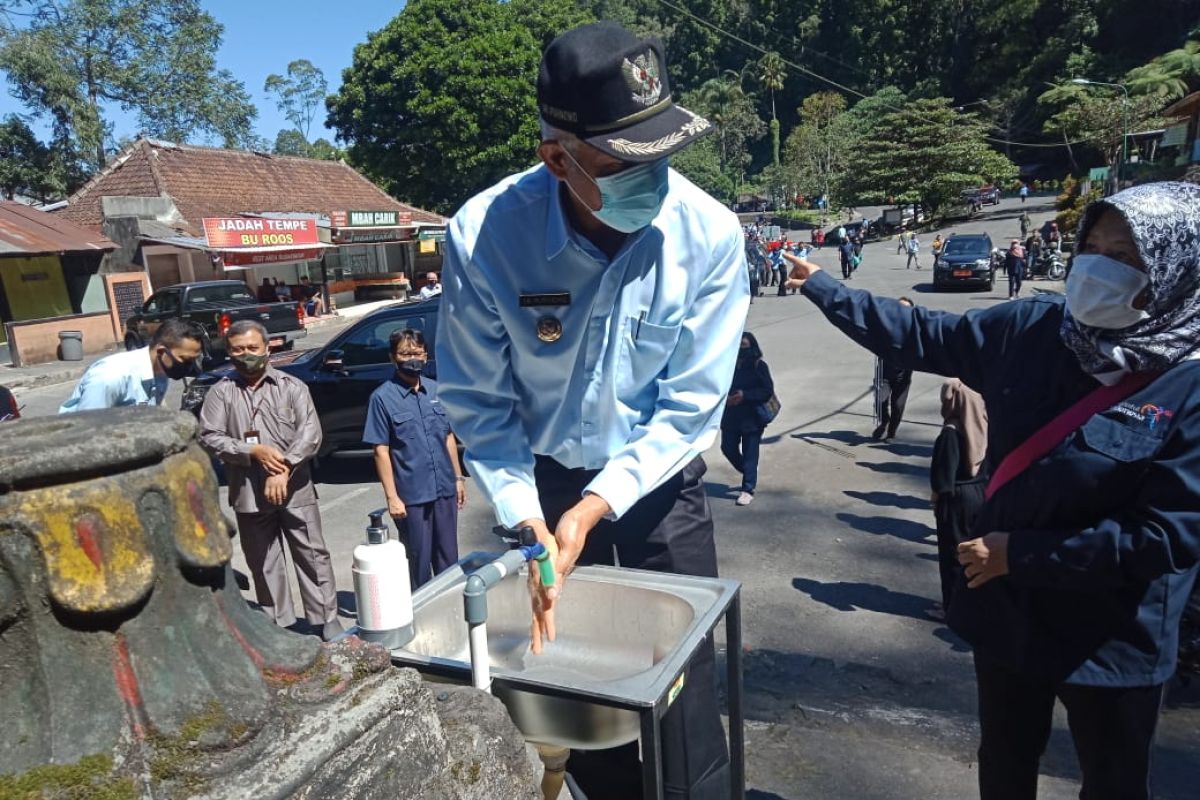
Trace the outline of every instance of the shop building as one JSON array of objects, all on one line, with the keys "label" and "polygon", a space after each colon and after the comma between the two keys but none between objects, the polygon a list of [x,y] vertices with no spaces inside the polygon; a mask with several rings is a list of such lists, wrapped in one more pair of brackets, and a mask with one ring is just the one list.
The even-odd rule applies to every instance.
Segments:
[{"label": "shop building", "polygon": [[[345,163],[176,144],[143,138],[132,143],[55,213],[78,225],[103,232],[119,246],[102,269],[109,272],[144,271],[152,290],[178,283],[238,276],[255,288],[265,279],[293,285],[303,276],[326,285],[328,295],[339,304],[380,297],[403,299],[409,290],[419,288],[424,272],[440,270],[446,218],[395,200]],[[205,221],[236,218],[269,220],[314,219],[319,235],[318,244],[234,246],[211,242],[205,234]]]},{"label": "shop building", "polygon": [[103,352],[119,339],[111,311],[114,295],[128,279],[142,283],[141,276],[104,278],[100,273],[104,257],[117,248],[108,238],[61,218],[17,202],[0,202],[0,360],[20,365],[52,360],[58,355],[59,333],[70,332],[81,339],[83,352]]}]

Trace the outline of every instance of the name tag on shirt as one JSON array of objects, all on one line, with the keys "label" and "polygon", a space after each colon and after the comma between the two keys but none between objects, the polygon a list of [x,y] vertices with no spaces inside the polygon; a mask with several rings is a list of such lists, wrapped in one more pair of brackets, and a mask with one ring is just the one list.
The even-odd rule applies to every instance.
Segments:
[{"label": "name tag on shirt", "polygon": [[256,445],[261,444],[259,432],[256,430],[250,430],[245,432],[244,437],[244,442],[251,445]]},{"label": "name tag on shirt", "polygon": [[519,298],[519,303],[521,307],[542,307],[569,306],[571,303],[570,293],[564,292],[560,293],[549,293],[521,294]]}]

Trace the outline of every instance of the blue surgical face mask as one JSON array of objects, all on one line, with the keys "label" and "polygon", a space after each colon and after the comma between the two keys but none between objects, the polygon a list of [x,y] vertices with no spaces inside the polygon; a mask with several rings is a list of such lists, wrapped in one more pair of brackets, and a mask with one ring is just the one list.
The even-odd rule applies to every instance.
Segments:
[{"label": "blue surgical face mask", "polygon": [[625,233],[632,233],[650,224],[660,211],[668,191],[668,159],[664,158],[631,167],[612,175],[592,178],[564,147],[574,164],[597,185],[601,199],[601,208],[590,213],[610,228]]},{"label": "blue surgical face mask", "polygon": [[1149,277],[1142,271],[1125,263],[1100,254],[1081,254],[1074,256],[1066,288],[1066,306],[1071,315],[1083,325],[1101,329],[1118,330],[1127,328],[1149,317],[1148,311],[1134,307],[1134,302],[1149,284]]}]

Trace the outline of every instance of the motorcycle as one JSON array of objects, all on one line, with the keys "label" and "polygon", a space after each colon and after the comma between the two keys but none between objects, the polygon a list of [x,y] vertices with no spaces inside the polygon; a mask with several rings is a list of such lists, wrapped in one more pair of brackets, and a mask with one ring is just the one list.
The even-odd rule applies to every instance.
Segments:
[{"label": "motorcycle", "polygon": [[1043,277],[1056,281],[1063,280],[1066,275],[1066,268],[1065,261],[1061,252],[1057,250],[1047,249],[1042,249],[1029,271],[1029,278],[1039,278]]}]

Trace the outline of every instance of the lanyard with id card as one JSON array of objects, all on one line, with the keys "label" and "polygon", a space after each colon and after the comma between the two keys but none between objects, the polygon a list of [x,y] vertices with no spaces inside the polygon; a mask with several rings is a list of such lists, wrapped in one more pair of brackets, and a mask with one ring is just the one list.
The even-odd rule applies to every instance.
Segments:
[{"label": "lanyard with id card", "polygon": [[[249,417],[248,423],[251,427],[243,433],[243,442],[250,445],[258,445],[262,443],[260,433],[258,429],[254,427],[257,415],[261,407],[263,401],[261,400],[257,405],[253,404],[249,396],[245,394],[246,390],[244,387],[242,391],[245,398]],[[256,393],[256,389],[251,391]]]}]

